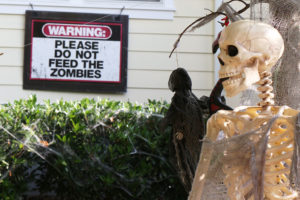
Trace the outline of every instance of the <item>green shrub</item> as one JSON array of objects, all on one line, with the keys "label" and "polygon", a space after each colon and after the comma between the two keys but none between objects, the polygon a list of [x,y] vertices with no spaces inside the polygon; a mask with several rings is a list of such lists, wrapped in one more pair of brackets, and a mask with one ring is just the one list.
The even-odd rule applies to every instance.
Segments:
[{"label": "green shrub", "polygon": [[159,128],[160,122],[168,108],[168,103],[150,100],[146,105],[139,105],[126,102],[86,99],[79,101],[70,102],[62,100],[56,103],[51,103],[47,101],[43,104],[37,103],[36,97],[32,96],[27,100],[20,100],[0,106],[0,199],[21,199],[25,196],[32,196],[35,192],[40,199],[52,196],[56,199],[116,199],[120,200],[125,199],[160,199],[164,200],[173,199],[185,199],[186,195],[168,159],[170,129],[162,133]]}]

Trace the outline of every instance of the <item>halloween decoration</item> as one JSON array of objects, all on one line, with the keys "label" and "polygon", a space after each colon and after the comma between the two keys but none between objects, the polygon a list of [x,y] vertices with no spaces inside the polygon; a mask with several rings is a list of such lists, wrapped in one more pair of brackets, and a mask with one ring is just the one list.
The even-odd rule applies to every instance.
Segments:
[{"label": "halloween decoration", "polygon": [[256,23],[252,21],[246,21],[242,20],[234,23],[222,31],[219,41],[220,53],[218,57],[221,65],[219,73],[219,78],[229,78],[223,84],[227,96],[234,96],[260,80],[260,76],[265,71],[270,72],[272,66],[274,66],[283,53],[283,41],[279,33],[271,26],[264,23]]},{"label": "halloween decoration", "polygon": [[246,20],[242,20],[233,23],[223,30],[219,41],[220,51],[219,58],[222,66],[219,72],[220,77],[228,79],[222,83],[228,96],[233,96],[244,90],[252,84],[256,83],[260,85],[259,89],[261,101],[257,107],[238,107],[232,111],[220,110],[208,120],[206,134],[202,146],[201,154],[190,194],[189,200],[213,200],[224,199],[237,200],[250,199],[259,200],[266,199],[270,200],[285,199],[297,199],[300,187],[298,163],[298,137],[296,133],[299,129],[296,123],[299,112],[286,106],[274,106],[271,82],[271,69],[282,55],[284,47],[283,41],[276,29],[269,25],[263,23]]},{"label": "halloween decoration", "polygon": [[169,89],[175,93],[172,99],[172,102],[165,118],[166,122],[167,123],[172,125],[172,136],[171,157],[173,158],[173,162],[177,169],[180,178],[187,192],[190,191],[195,170],[197,165],[201,147],[200,141],[203,137],[205,133],[204,125],[203,108],[200,101],[191,91],[192,83],[190,77],[184,68],[178,68],[171,73],[169,80]]},{"label": "halloween decoration", "polygon": [[[199,157],[202,141],[206,128],[206,122],[209,117],[220,109],[227,110],[233,110],[228,106],[226,104],[225,99],[221,94],[223,90],[222,82],[226,80],[226,78],[218,80],[209,97],[203,95],[199,100],[191,91],[191,86],[192,84],[187,72],[182,68],[178,68],[172,72],[169,81],[169,87],[171,91],[176,93],[174,94],[171,105],[167,115],[165,118],[163,128],[167,123],[171,125],[173,130],[172,137],[171,157],[172,157],[180,178],[187,192],[190,191],[196,167]],[[174,47],[169,56],[171,57],[182,37],[186,31],[190,30],[192,31],[206,24],[220,15],[226,16],[222,20],[221,25],[226,27],[229,23],[229,20],[235,21],[243,18],[239,15],[250,7],[248,4],[242,0],[232,0],[221,5],[216,12],[212,12],[208,15],[198,19],[185,28],[178,38],[174,45]],[[236,12],[229,4],[235,1],[244,3],[244,8]],[[212,45],[212,52],[215,54],[219,47],[219,35],[218,37]]]},{"label": "halloween decoration", "polygon": [[210,115],[214,114],[215,113],[219,110],[232,110],[232,108],[227,105],[226,106],[226,101],[224,97],[223,95],[222,97],[223,85],[222,86],[223,82],[224,81],[227,79],[219,79],[211,93],[209,99],[209,107]]},{"label": "halloween decoration", "polygon": [[217,83],[209,97],[203,96],[199,99],[192,93],[192,82],[186,70],[182,68],[178,68],[172,72],[169,79],[169,89],[175,93],[172,99],[171,105],[165,118],[165,123],[172,125],[172,132],[171,158],[173,158],[173,162],[177,169],[180,178],[187,192],[190,191],[200,153],[202,140],[206,131],[205,125],[207,120],[212,114],[221,109],[228,110],[233,110],[228,106],[226,105],[225,100],[221,93],[223,89],[222,80]]}]

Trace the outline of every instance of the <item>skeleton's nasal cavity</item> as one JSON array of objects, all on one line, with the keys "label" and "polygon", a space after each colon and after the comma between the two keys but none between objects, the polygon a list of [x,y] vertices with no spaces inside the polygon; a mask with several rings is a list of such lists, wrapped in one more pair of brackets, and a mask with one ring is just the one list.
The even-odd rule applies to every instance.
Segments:
[{"label": "skeleton's nasal cavity", "polygon": [[221,65],[225,65],[224,61],[220,58],[218,58],[219,62]]}]

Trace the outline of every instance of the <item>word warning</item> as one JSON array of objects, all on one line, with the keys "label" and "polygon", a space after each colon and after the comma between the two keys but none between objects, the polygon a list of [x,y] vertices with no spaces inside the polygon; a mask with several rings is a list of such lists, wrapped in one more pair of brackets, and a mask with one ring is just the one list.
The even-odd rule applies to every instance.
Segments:
[{"label": "word warning", "polygon": [[[126,79],[123,78],[125,72],[123,68],[127,68],[124,64],[124,55],[123,28],[124,24],[119,22],[95,22],[72,20],[60,20],[42,19],[31,19],[30,44],[31,42],[30,57],[29,72],[24,77],[31,81],[54,81],[55,85],[59,85],[59,82],[76,82],[107,83],[99,89],[107,87],[109,83],[122,84],[123,91]],[[112,88],[118,88],[117,85],[113,85]],[[80,86],[83,87],[82,83]]]}]

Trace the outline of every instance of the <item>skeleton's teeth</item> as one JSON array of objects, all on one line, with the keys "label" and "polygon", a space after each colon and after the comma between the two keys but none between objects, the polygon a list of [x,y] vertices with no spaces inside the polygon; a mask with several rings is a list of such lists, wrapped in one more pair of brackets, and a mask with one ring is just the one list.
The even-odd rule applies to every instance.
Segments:
[{"label": "skeleton's teeth", "polygon": [[221,73],[219,75],[220,78],[232,77],[233,76],[239,75],[242,73],[238,71],[234,71],[236,72]]},{"label": "skeleton's teeth", "polygon": [[227,86],[235,83],[236,82],[240,81],[243,77],[243,75],[242,74],[238,74],[238,75],[228,77],[230,78],[228,79],[223,82],[223,86]]}]

